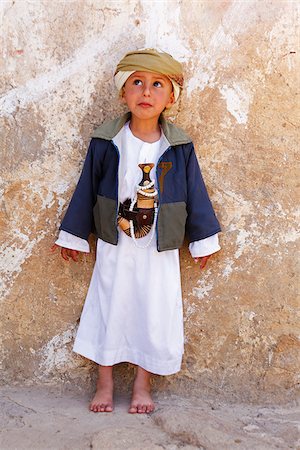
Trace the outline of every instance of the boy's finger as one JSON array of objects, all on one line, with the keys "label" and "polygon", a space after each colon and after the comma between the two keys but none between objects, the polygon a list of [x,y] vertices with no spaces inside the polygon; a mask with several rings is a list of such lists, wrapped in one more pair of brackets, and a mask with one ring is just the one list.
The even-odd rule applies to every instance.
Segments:
[{"label": "boy's finger", "polygon": [[196,264],[197,263],[198,263],[200,259],[200,269],[203,269],[206,265],[207,262],[211,255],[206,255],[208,256],[200,257],[195,257],[193,258]]},{"label": "boy's finger", "polygon": [[203,269],[205,266],[210,256],[211,255],[207,256],[206,256],[201,259],[200,269]]},{"label": "boy's finger", "polygon": [[67,261],[69,261],[67,250],[69,249],[63,248],[61,250],[61,255],[63,258],[64,259]]},{"label": "boy's finger", "polygon": [[78,262],[78,251],[74,250],[71,250],[70,253],[71,259],[72,257],[73,261]]},{"label": "boy's finger", "polygon": [[56,248],[60,247],[58,245],[54,243],[50,248],[50,251],[53,252],[57,249]]}]

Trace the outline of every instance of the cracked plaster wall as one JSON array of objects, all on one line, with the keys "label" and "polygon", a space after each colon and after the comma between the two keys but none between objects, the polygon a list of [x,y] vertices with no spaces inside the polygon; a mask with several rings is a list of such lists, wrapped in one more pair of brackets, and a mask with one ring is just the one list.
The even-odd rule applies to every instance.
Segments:
[{"label": "cracked plaster wall", "polygon": [[[283,401],[294,396],[299,366],[299,331],[297,287],[299,280],[295,255],[297,241],[296,178],[295,160],[299,137],[299,28],[299,14],[296,3],[291,1],[160,1],[152,2],[131,0],[115,1],[78,0],[65,2],[1,1],[1,83],[0,87],[1,143],[1,319],[1,353],[3,382],[64,382],[85,386],[90,381],[93,365],[70,351],[93,266],[93,256],[83,256],[80,264],[66,263],[57,256],[48,254],[61,218],[78,178],[91,133],[97,124],[122,112],[112,80],[113,68],[125,52],[135,48],[156,46],[170,52],[183,62],[186,76],[185,91],[181,103],[170,116],[193,137],[206,183],[223,229],[221,237],[222,250],[210,260],[208,268],[200,274],[185,246],[181,251],[182,281],[185,317],[185,355],[181,372],[171,377],[157,377],[154,382],[158,389],[222,393],[227,392],[235,398],[257,401],[263,395],[271,400]],[[131,379],[132,366],[122,365],[117,368],[120,384]]]}]

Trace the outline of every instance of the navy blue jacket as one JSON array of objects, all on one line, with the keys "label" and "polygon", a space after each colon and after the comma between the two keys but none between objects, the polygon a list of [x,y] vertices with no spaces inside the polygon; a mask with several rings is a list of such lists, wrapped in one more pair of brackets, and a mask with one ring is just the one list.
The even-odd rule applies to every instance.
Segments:
[{"label": "navy blue jacket", "polygon": [[[206,238],[222,231],[216,217],[202,177],[192,141],[181,129],[168,122],[161,115],[160,122],[165,135],[170,144],[169,148],[160,156],[156,169],[158,184],[158,212],[156,228],[157,244],[157,251],[169,250],[181,247],[186,233],[190,242]],[[74,193],[61,225],[60,229],[87,240],[90,233],[113,245],[117,245],[119,229],[117,225],[118,203],[118,181],[119,151],[112,140],[130,117],[130,112],[117,119],[105,123],[94,132],[90,143],[82,172]]]}]

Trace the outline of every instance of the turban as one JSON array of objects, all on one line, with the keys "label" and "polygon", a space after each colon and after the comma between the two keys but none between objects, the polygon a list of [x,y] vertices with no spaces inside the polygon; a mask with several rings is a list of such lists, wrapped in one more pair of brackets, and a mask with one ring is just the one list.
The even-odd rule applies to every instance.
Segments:
[{"label": "turban", "polygon": [[116,87],[120,90],[123,86],[130,75],[137,71],[144,71],[163,74],[172,82],[174,92],[175,102],[178,100],[183,86],[183,74],[182,65],[169,54],[164,52],[159,52],[154,49],[144,49],[127,53],[118,64],[114,76]]}]

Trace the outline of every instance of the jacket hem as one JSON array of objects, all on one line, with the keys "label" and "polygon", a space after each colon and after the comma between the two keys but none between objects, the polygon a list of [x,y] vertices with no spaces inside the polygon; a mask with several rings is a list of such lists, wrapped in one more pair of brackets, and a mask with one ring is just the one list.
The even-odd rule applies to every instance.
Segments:
[{"label": "jacket hem", "polygon": [[180,246],[173,246],[166,248],[165,247],[163,248],[159,247],[161,248],[157,248],[158,252],[162,252],[163,251],[180,249],[182,247],[182,243]]},{"label": "jacket hem", "polygon": [[60,225],[59,230],[65,231],[73,235],[85,240],[88,240],[89,234],[88,236],[78,233],[74,232],[74,230],[72,230],[66,227],[62,226],[61,227]]},{"label": "jacket hem", "polygon": [[205,234],[201,236],[194,237],[191,239],[189,239],[189,243],[190,243],[200,240],[205,239],[212,236],[217,233],[221,232],[222,231],[220,227],[218,228],[212,232],[210,232],[207,234]]},{"label": "jacket hem", "polygon": [[101,240],[112,245],[117,245],[118,243],[118,241],[114,242],[112,242],[107,239],[103,238],[104,237],[97,234],[96,235],[95,234],[96,238]]}]

